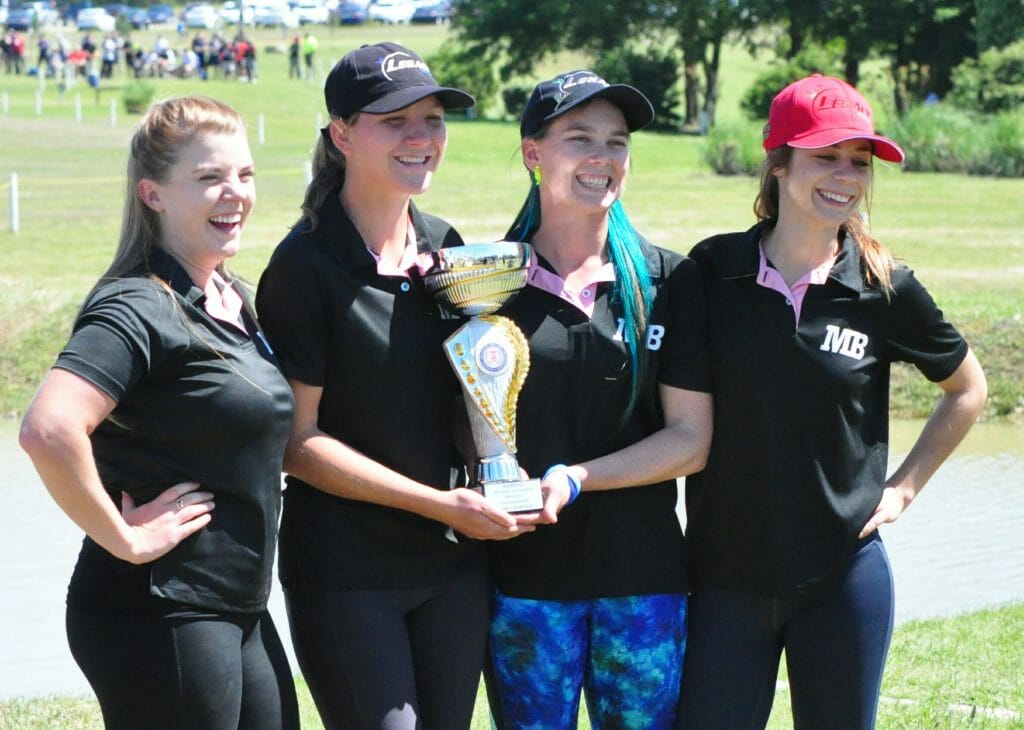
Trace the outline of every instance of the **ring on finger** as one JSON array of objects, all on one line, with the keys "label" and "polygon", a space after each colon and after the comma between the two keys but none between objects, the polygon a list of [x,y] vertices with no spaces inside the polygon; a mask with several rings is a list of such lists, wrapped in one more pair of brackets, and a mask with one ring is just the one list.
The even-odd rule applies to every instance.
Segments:
[{"label": "ring on finger", "polygon": [[183,509],[185,505],[182,498],[181,499],[180,497],[176,499],[175,503],[177,510],[178,511],[179,511]]}]

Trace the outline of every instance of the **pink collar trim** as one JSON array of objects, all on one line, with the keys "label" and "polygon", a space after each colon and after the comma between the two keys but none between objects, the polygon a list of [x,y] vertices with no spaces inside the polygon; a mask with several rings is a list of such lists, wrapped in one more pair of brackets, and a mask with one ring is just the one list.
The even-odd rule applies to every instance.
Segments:
[{"label": "pink collar trim", "polygon": [[757,284],[780,293],[786,298],[786,303],[792,306],[794,313],[796,324],[799,324],[803,300],[810,286],[824,284],[828,279],[829,274],[839,255],[834,254],[817,267],[811,270],[794,283],[792,287],[787,286],[782,276],[774,267],[770,266],[763,247],[763,243],[759,243],[759,264],[757,278]]},{"label": "pink collar trim", "polygon": [[610,262],[605,263],[579,292],[574,291],[566,287],[565,281],[557,274],[540,265],[539,256],[535,253],[531,259],[527,278],[528,284],[551,294],[571,304],[587,315],[588,319],[592,316],[597,295],[598,285],[603,282],[615,282],[614,268]]}]

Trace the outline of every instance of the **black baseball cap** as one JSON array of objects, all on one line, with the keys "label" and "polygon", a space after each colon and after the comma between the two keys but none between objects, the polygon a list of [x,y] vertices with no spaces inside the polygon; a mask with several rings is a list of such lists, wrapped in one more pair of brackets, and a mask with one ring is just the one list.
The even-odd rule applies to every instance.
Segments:
[{"label": "black baseball cap", "polygon": [[335,118],[345,118],[357,112],[388,113],[401,109],[429,96],[437,96],[446,110],[456,110],[472,107],[476,101],[471,95],[459,89],[439,86],[422,58],[411,50],[394,43],[381,43],[372,45],[365,45],[348,53],[337,62],[326,79],[324,93],[328,112]]},{"label": "black baseball cap", "polygon": [[632,132],[647,126],[654,120],[654,110],[646,96],[634,87],[623,84],[610,84],[591,70],[576,70],[558,76],[553,79],[541,82],[535,88],[522,114],[520,126],[521,137],[535,136],[546,124],[583,103],[596,98],[605,98],[619,108],[624,115],[628,130]]}]

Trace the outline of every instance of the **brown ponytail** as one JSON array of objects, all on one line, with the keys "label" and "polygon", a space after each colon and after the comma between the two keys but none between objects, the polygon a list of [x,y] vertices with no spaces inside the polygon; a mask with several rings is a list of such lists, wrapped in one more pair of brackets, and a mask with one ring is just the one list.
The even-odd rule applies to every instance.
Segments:
[{"label": "brown ponytail", "polygon": [[[328,130],[325,128],[321,133],[314,149],[311,164],[312,179],[307,187],[301,207],[302,213],[298,222],[309,221],[311,228],[315,228],[318,223],[317,212],[330,195],[342,187],[345,179],[345,158],[331,140]],[[343,121],[348,125],[354,124],[358,119],[359,111]]]}]

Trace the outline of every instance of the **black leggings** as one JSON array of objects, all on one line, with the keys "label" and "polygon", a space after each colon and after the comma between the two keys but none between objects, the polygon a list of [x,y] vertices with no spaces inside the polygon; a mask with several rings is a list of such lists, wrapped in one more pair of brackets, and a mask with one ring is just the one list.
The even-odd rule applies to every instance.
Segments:
[{"label": "black leggings", "polygon": [[299,663],[324,724],[330,730],[462,730],[470,725],[484,657],[489,616],[489,597],[484,571],[478,570],[445,584],[421,589],[393,590],[360,590],[318,593],[299,588],[285,592],[293,643]]},{"label": "black leggings", "polygon": [[90,683],[100,703],[105,726],[109,730],[134,730],[144,727],[151,730],[298,730],[299,720],[294,682],[284,650],[269,613],[237,614],[198,618],[170,618],[67,608],[66,625],[71,652]]}]

